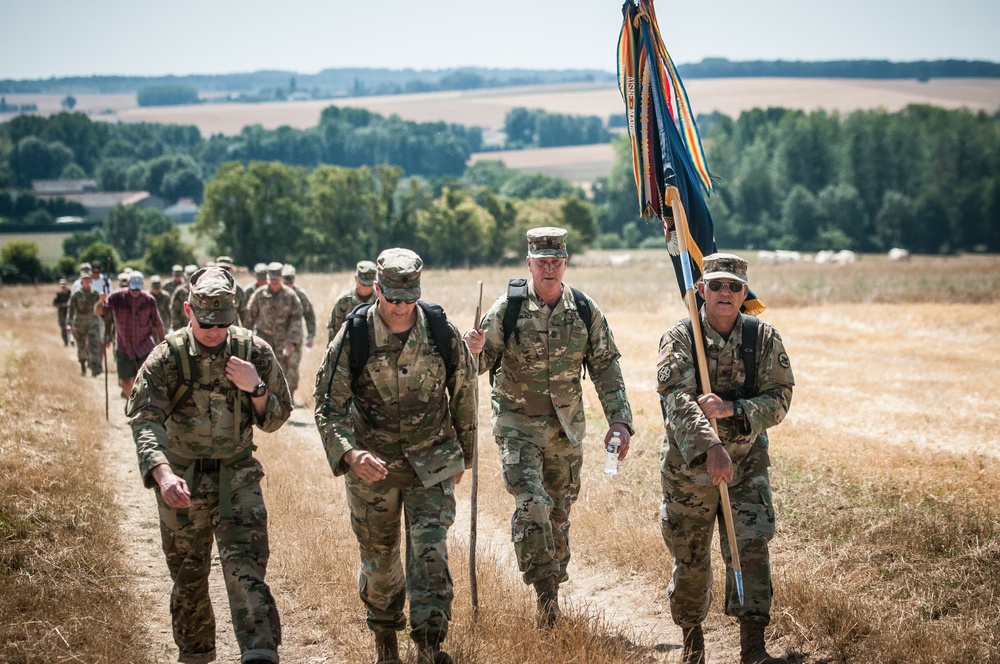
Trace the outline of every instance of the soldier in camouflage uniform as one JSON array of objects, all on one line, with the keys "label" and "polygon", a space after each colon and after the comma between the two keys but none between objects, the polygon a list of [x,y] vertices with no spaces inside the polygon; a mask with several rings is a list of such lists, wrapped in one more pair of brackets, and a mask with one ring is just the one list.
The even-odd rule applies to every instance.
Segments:
[{"label": "soldier in camouflage uniform", "polygon": [[[703,276],[697,291],[706,302],[699,315],[711,383],[711,393],[699,396],[693,341],[683,321],[661,337],[657,380],[666,419],[661,451],[661,477],[664,500],[661,516],[662,535],[674,561],[672,578],[667,590],[673,621],[684,630],[684,664],[705,662],[702,626],[712,599],[711,543],[716,522],[720,524],[720,546],[727,565],[731,564],[728,539],[719,510],[720,495],[716,485],[727,481],[744,582],[745,600],[741,605],[731,575],[726,576],[725,613],[740,619],[742,664],[780,663],[786,660],[770,657],[765,650],[764,627],[769,623],[772,591],[768,546],[775,529],[774,510],[768,472],[769,462],[767,429],[781,422],[789,408],[794,381],[788,357],[779,334],[771,325],[760,320],[754,356],[757,369],[756,390],[751,394],[743,394],[747,376],[740,349],[748,321],[739,311],[748,293],[746,261],[735,255],[718,253],[703,258]],[[710,426],[710,418],[717,420],[718,434]]]},{"label": "soldier in camouflage uniform", "polygon": [[524,582],[533,585],[537,595],[538,625],[550,626],[559,618],[558,585],[568,579],[570,511],[579,493],[585,431],[581,374],[585,361],[610,427],[603,439],[606,445],[616,431],[621,436],[620,459],[626,458],[633,429],[632,416],[618,360],[620,355],[605,317],[595,302],[586,296],[592,315],[589,330],[578,312],[574,292],[561,281],[568,262],[565,229],[547,227],[528,230],[528,266],[531,275],[527,297],[521,305],[515,330],[505,341],[502,324],[508,304],[506,295],[497,300],[484,318],[480,330],[471,330],[464,336],[473,354],[479,354],[479,373],[489,370],[498,358],[502,358],[492,395],[492,423],[500,454],[506,490],[516,499],[512,523],[512,539]]},{"label": "soldier in camouflage uniform", "polygon": [[354,278],[356,286],[338,296],[331,311],[328,321],[328,338],[330,343],[353,309],[361,303],[372,303],[375,299],[373,285],[376,272],[376,264],[370,261],[361,261],[357,263]]},{"label": "soldier in camouflage uniform", "polygon": [[[217,268],[205,268],[192,275],[192,289],[184,308],[191,325],[174,332],[154,349],[140,370],[126,408],[137,449],[141,477],[147,487],[156,488],[162,542],[173,585],[170,603],[174,639],[180,651],[179,662],[200,663],[215,660],[215,620],[208,589],[213,534],[217,544],[242,663],[279,662],[277,648],[281,641],[280,624],[275,602],[265,580],[269,552],[266,511],[260,485],[264,470],[254,456],[253,425],[268,433],[277,430],[291,415],[290,398],[278,363],[267,343],[243,330],[228,327],[234,322],[233,297],[235,285],[230,275]],[[186,398],[172,401],[187,384],[190,388]]]},{"label": "soldier in camouflage uniform", "polygon": [[[237,324],[241,325],[246,316],[248,306],[249,296],[244,289],[237,286],[235,290],[234,305],[237,317]],[[228,256],[218,256],[214,265],[223,269],[235,278],[234,269],[234,264],[232,258]]]},{"label": "soldier in camouflage uniform", "polygon": [[64,346],[68,346],[70,342],[69,335],[69,329],[66,322],[67,321],[68,303],[71,296],[67,280],[62,277],[59,281],[60,287],[53,299],[52,304],[57,310],[57,318]]},{"label": "soldier in camouflage uniform", "polygon": [[[292,289],[299,298],[302,308],[302,318],[305,328],[305,335],[304,344],[305,348],[312,349],[316,333],[316,317],[315,310],[306,292],[295,284],[295,267],[289,264],[285,264],[282,269],[282,276],[284,285]],[[294,349],[288,363],[292,373],[296,378],[296,384],[303,352],[303,345],[297,345]],[[290,388],[292,392],[294,397],[294,388]]]},{"label": "soldier in camouflage uniform", "polygon": [[75,338],[78,360],[81,367],[81,375],[85,377],[88,366],[95,377],[102,373],[102,334],[99,316],[94,316],[94,308],[101,295],[91,287],[92,279],[90,269],[83,269],[80,274],[80,288],[71,295],[68,305],[66,327],[72,331]]},{"label": "soldier in camouflage uniform", "polygon": [[184,310],[184,303],[188,300],[190,289],[190,278],[194,273],[198,269],[196,265],[190,264],[184,267],[185,282],[177,286],[171,295],[170,306],[170,321],[171,329],[177,330],[187,326],[187,319]]},{"label": "soldier in camouflage uniform", "polygon": [[[184,268],[181,266],[176,264],[172,266],[172,275],[170,280],[163,284],[163,290],[168,296],[172,295],[175,289],[182,284],[185,283],[184,272]],[[169,324],[169,316],[163,320],[165,325]]]},{"label": "soldier in camouflage uniform", "polygon": [[267,265],[263,263],[257,263],[254,267],[255,283],[246,286],[244,290],[246,294],[248,303],[253,292],[258,288],[265,286],[267,283]]},{"label": "soldier in camouflage uniform", "polygon": [[[378,664],[399,663],[396,632],[405,628],[404,605],[409,598],[411,638],[419,647],[418,664],[449,664],[452,657],[439,649],[446,636],[451,615],[453,588],[447,557],[447,531],[455,520],[455,486],[471,465],[476,436],[477,377],[472,358],[455,327],[447,323],[451,338],[451,371],[446,367],[431,334],[429,315],[415,303],[420,296],[421,259],[406,249],[387,249],[378,258],[377,303],[366,311],[369,359],[355,382],[349,364],[352,340],[343,326],[329,347],[314,390],[316,420],[333,474],[345,476],[352,525],[360,547],[359,593],[367,609],[367,624],[375,633]],[[400,561],[400,523],[405,523],[406,545],[405,580]]]},{"label": "soldier in camouflage uniform", "polygon": [[170,314],[169,306],[170,302],[170,294],[165,291],[162,286],[162,281],[160,275],[152,275],[150,278],[150,293],[156,301],[158,310],[165,328],[169,324]]},{"label": "soldier in camouflage uniform", "polygon": [[256,289],[251,297],[244,325],[247,329],[255,330],[256,334],[269,343],[276,353],[294,402],[294,393],[299,382],[298,367],[291,362],[297,348],[301,347],[303,340],[302,318],[303,314],[302,304],[293,290],[283,285],[281,272],[283,265],[277,262],[273,262],[268,265],[268,287]]}]

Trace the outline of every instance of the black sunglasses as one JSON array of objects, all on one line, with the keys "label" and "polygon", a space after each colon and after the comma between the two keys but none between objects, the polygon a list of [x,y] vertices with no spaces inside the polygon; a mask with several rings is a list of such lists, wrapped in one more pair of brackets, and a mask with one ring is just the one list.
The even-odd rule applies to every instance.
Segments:
[{"label": "black sunglasses", "polygon": [[735,293],[740,293],[745,285],[740,282],[733,281],[725,282],[718,280],[711,280],[707,282],[707,287],[714,292],[718,292],[723,289],[724,286],[728,286],[730,292]]},{"label": "black sunglasses", "polygon": [[201,329],[219,329],[226,328],[230,327],[230,324],[205,324],[198,320],[198,324]]},{"label": "black sunglasses", "polygon": [[396,305],[402,303],[409,305],[416,303],[418,299],[413,299],[391,298],[384,295],[383,294],[383,298],[390,304]]}]

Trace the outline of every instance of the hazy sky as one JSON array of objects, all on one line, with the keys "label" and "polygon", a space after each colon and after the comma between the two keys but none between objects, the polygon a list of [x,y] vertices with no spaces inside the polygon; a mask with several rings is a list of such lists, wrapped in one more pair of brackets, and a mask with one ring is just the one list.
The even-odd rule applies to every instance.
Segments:
[{"label": "hazy sky", "polygon": [[[272,68],[312,74],[322,69],[352,66],[431,69],[464,66],[511,68],[587,68],[614,71],[616,45],[622,19],[618,0],[382,0],[375,2],[336,0],[88,0],[0,0],[0,79],[102,74],[146,75],[241,72]],[[896,61],[951,58],[1000,61],[1000,0],[954,0],[942,3],[925,0],[660,0],[655,4],[667,48],[677,63],[696,62],[703,58],[815,60],[872,58]]]}]

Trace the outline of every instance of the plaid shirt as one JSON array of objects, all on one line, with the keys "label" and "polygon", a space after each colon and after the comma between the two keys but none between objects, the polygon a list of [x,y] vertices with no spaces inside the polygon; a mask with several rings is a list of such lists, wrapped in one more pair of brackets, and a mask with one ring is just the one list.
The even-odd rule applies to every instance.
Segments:
[{"label": "plaid shirt", "polygon": [[105,308],[114,315],[115,325],[115,340],[116,350],[123,353],[136,360],[146,357],[154,347],[153,330],[163,325],[154,297],[140,290],[138,297],[133,297],[127,289],[122,289],[109,294]]}]

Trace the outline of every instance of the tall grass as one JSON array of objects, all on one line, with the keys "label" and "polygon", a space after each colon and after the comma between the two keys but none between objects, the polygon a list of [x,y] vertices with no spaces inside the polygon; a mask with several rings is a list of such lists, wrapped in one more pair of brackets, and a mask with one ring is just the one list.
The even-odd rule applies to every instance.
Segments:
[{"label": "tall grass", "polygon": [[41,323],[17,309],[0,311],[0,383],[3,387],[0,402],[0,661],[12,663],[78,661],[116,663],[150,661],[141,637],[143,633],[120,554],[123,538],[118,525],[120,513],[114,499],[115,489],[103,471],[105,455],[112,454],[103,417],[94,412],[96,403],[65,378],[74,375],[75,361],[64,354],[54,322]]}]

